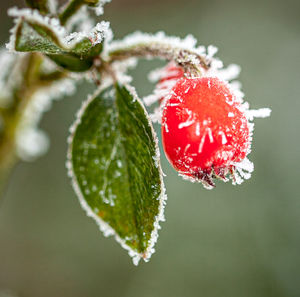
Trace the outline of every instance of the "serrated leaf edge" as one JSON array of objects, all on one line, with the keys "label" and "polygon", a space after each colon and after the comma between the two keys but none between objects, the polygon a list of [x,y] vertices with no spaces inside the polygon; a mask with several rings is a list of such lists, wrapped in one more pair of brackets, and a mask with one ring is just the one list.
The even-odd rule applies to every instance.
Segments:
[{"label": "serrated leaf edge", "polygon": [[148,120],[155,143],[156,156],[154,161],[159,171],[161,183],[161,193],[158,199],[160,200],[157,217],[156,216],[153,224],[154,228],[151,233],[147,248],[145,253],[141,254],[135,251],[129,246],[126,243],[115,231],[115,230],[99,217],[95,214],[85,200],[74,173],[72,162],[72,144],[76,129],[81,122],[81,118],[85,110],[92,100],[102,91],[109,86],[109,82],[101,86],[91,95],[89,95],[87,100],[83,102],[81,107],[77,113],[76,118],[70,129],[70,134],[67,141],[69,145],[67,155],[66,167],[68,171],[68,175],[71,179],[71,183],[82,207],[86,212],[87,216],[93,218],[96,222],[99,228],[105,237],[114,236],[115,240],[126,250],[127,250],[129,255],[132,259],[134,265],[138,265],[141,258],[146,262],[148,262],[155,251],[154,247],[158,237],[158,230],[161,228],[159,223],[165,221],[164,210],[167,198],[166,191],[163,180],[164,174],[161,167],[160,160],[160,153],[158,143],[158,139],[148,114],[142,102],[138,97],[135,88],[127,84],[124,85],[136,101],[140,103]]},{"label": "serrated leaf edge", "polygon": [[65,28],[61,26],[57,18],[50,18],[50,17],[41,15],[37,10],[33,10],[28,8],[20,9],[13,7],[8,10],[8,15],[14,18],[15,25],[10,31],[10,39],[6,46],[7,49],[12,52],[16,52],[15,48],[16,38],[16,33],[18,28],[24,19],[25,20],[36,23],[49,28],[57,37],[59,41],[59,46],[63,49],[67,51],[71,50],[75,45],[87,37],[91,42],[93,47],[105,40],[109,41],[112,37],[112,33],[110,27],[110,23],[106,21],[102,21],[96,24],[96,26],[89,31],[91,32],[74,32],[68,35]]}]

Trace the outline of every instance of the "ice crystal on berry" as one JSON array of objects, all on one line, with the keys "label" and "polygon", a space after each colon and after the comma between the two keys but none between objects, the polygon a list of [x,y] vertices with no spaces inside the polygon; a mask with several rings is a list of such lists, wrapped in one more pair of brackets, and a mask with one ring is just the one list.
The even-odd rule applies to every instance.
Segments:
[{"label": "ice crystal on berry", "polygon": [[159,102],[159,107],[155,109],[152,119],[162,123],[162,133],[164,150],[169,161],[182,177],[189,180],[202,182],[206,188],[213,188],[215,184],[213,179],[217,178],[226,181],[231,178],[234,184],[239,184],[250,177],[254,168],[253,164],[247,157],[251,150],[251,144],[254,125],[251,121],[256,117],[266,117],[270,115],[270,109],[264,108],[257,110],[250,110],[248,103],[243,100],[244,94],[241,90],[241,84],[236,80],[241,70],[238,65],[232,64],[223,69],[223,62],[213,56],[217,53],[217,47],[209,46],[207,50],[206,59],[210,60],[210,67],[202,70],[201,78],[188,78],[189,73],[184,73],[183,69],[172,62],[163,68],[153,71],[148,78],[153,81],[158,80],[156,88],[152,94],[144,98],[145,105],[149,105],[157,101]]},{"label": "ice crystal on berry", "polygon": [[[203,77],[193,79],[181,78],[176,84],[171,95],[165,104],[162,119],[162,131],[163,143],[166,154],[170,162],[181,174],[196,180],[200,180],[208,187],[214,187],[213,177],[219,177],[224,180],[229,171],[234,169],[234,163],[240,162],[245,158],[250,145],[249,141],[250,135],[250,131],[247,119],[245,115],[241,110],[241,104],[236,99],[225,83],[216,78]],[[232,116],[228,117],[229,112]]]}]

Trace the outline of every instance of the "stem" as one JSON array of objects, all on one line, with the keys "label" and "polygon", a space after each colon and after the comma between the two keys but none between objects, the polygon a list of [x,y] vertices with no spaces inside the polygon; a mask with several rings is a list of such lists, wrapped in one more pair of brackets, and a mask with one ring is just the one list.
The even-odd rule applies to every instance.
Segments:
[{"label": "stem", "polygon": [[59,17],[61,25],[65,25],[72,16],[77,13],[77,12],[83,5],[87,5],[93,7],[94,7],[102,0],[69,0],[69,1],[65,6],[62,11],[59,15]]},{"label": "stem", "polygon": [[[33,53],[20,58],[20,73],[19,74],[22,78],[20,82],[14,87],[10,106],[0,108],[0,117],[2,120],[0,134],[0,191],[1,191],[9,173],[16,163],[17,163],[18,159],[16,152],[16,142],[15,144],[16,133],[28,105],[31,101],[35,93],[39,88],[48,86],[55,81],[66,77],[66,73],[58,71],[43,76],[40,71],[40,67],[43,60],[43,56]],[[8,79],[14,81],[14,69],[12,69]]]},{"label": "stem", "polygon": [[171,61],[175,61],[178,65],[184,69],[186,73],[190,74],[193,77],[202,76],[202,70],[205,69],[206,70],[210,68],[210,61],[205,57],[201,55],[194,51],[175,47],[169,44],[156,42],[150,42],[148,43],[137,43],[133,45],[126,47],[113,50],[108,53],[108,63],[110,64],[116,61],[119,61],[131,58],[132,57],[139,57],[152,58],[156,57],[164,59]]},{"label": "stem", "polygon": [[[104,60],[100,57],[98,57],[97,60],[94,60],[94,69],[96,73],[100,74],[100,78],[102,74],[104,76],[106,75],[112,78],[113,82],[115,83],[117,82],[117,78],[116,74],[113,69],[111,63]],[[95,83],[99,86],[101,84],[101,80],[99,84]]]},{"label": "stem", "polygon": [[59,19],[62,26],[64,26],[73,15],[85,4],[83,0],[70,0],[66,5],[63,10],[59,15]]},{"label": "stem", "polygon": [[48,1],[46,0],[26,0],[26,4],[33,9],[36,9],[40,11],[40,13],[44,14],[45,15],[49,13]]}]

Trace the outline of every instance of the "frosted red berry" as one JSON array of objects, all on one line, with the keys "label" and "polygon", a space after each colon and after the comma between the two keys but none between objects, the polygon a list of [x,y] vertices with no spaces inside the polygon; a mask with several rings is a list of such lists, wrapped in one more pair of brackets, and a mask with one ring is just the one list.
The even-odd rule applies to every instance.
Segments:
[{"label": "frosted red berry", "polygon": [[162,134],[163,146],[168,159],[175,169],[181,174],[199,181],[210,187],[214,186],[213,178],[218,177],[225,179],[226,175],[234,169],[234,164],[241,161],[246,157],[249,146],[249,141],[250,135],[248,121],[242,109],[241,103],[237,100],[232,92],[228,87],[226,83],[216,78],[205,77],[191,79],[183,78],[179,79],[172,90],[170,97],[165,104],[162,117]]}]

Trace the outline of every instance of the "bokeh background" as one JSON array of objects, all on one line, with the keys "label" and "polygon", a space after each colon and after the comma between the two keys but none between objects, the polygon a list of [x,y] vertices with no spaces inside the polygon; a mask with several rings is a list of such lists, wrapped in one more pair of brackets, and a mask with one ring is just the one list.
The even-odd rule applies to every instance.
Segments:
[{"label": "bokeh background", "polygon": [[[250,157],[256,168],[252,178],[239,187],[221,183],[212,191],[207,191],[200,185],[183,181],[169,165],[163,155],[163,168],[167,175],[165,179],[168,195],[166,214],[167,221],[163,223],[155,253],[149,263],[134,267],[126,252],[111,238],[106,240],[96,225],[82,210],[67,178],[65,164],[68,130],[86,93],[91,91],[92,87],[82,84],[75,96],[56,102],[40,123],[42,128],[48,132],[52,144],[49,153],[34,163],[20,163],[14,171],[2,199],[0,210],[0,296],[4,296],[9,290],[14,296],[27,297],[51,297],[55,296],[72,297],[195,297],[300,297],[300,209],[299,180],[300,139],[299,135],[300,119],[300,0],[254,0],[250,1],[230,0],[192,0],[186,1],[172,0],[114,0],[106,8],[104,19],[110,20],[117,39],[135,30],[154,32],[160,30],[183,37],[190,32],[204,45],[215,44],[220,50],[218,55],[226,64],[235,63],[242,65],[241,80],[248,100],[253,108],[272,107],[272,117],[266,120],[256,119],[253,149]],[[161,63],[142,61],[134,73],[134,83],[141,96],[148,94],[153,87],[146,79],[147,72]],[[21,1],[0,1],[0,42],[5,43],[9,39],[8,29],[13,25],[6,15],[7,8],[13,5],[24,6]]]}]

